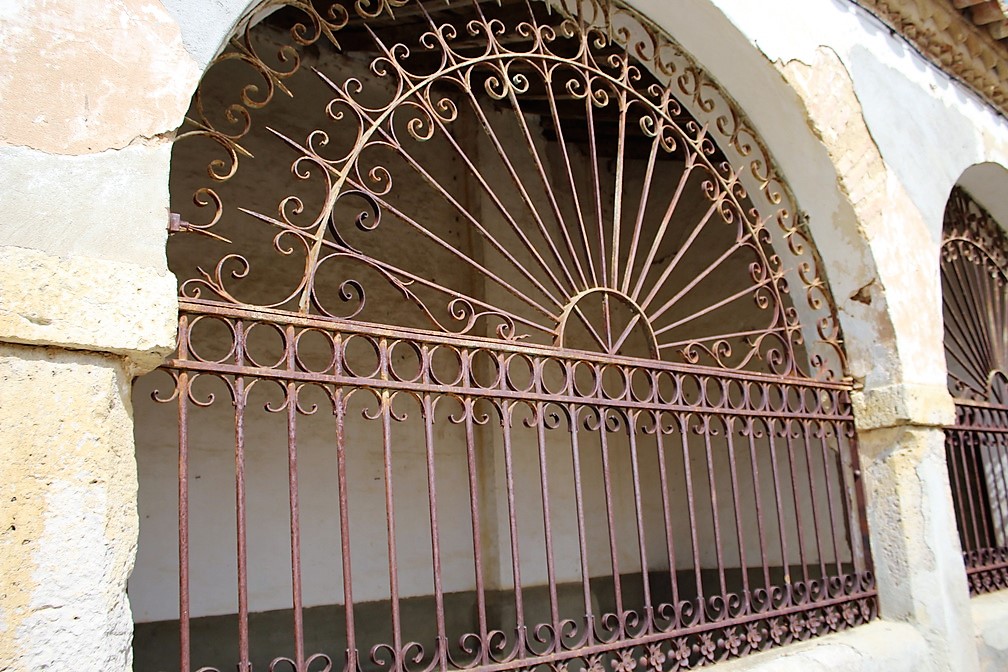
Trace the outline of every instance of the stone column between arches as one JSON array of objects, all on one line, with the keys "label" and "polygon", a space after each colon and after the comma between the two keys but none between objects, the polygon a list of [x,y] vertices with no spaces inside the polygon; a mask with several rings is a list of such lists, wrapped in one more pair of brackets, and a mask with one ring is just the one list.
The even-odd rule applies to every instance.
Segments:
[{"label": "stone column between arches", "polygon": [[4,456],[0,466],[0,497],[3,529],[0,533],[0,656],[8,670],[131,670],[132,619],[125,590],[137,546],[136,473],[130,394],[132,376],[156,364],[171,349],[175,325],[174,278],[131,265],[77,257],[57,257],[24,248],[1,247],[0,256],[0,442]]},{"label": "stone column between arches", "polygon": [[882,619],[912,624],[927,642],[931,669],[965,671],[979,669],[968,590],[954,514],[945,456],[943,426],[954,420],[954,406],[946,388],[942,334],[940,287],[937,281],[938,252],[921,213],[889,170],[867,128],[847,70],[834,51],[821,47],[811,65],[795,61],[777,67],[803,101],[810,123],[830,155],[844,193],[853,208],[877,266],[878,276],[848,301],[882,305],[891,326],[883,344],[892,360],[881,362],[868,344],[851,343],[862,329],[849,316],[846,325],[849,349],[856,350],[851,372],[864,384],[853,398],[871,543]]}]

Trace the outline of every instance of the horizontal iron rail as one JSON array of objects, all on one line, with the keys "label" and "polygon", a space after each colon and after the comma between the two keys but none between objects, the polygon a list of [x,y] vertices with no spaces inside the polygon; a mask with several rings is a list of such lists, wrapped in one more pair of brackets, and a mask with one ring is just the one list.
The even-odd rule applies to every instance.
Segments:
[{"label": "horizontal iron rail", "polygon": [[721,406],[658,402],[645,402],[629,399],[608,399],[604,397],[584,395],[565,395],[546,392],[503,390],[498,388],[489,388],[404,381],[378,378],[304,372],[286,368],[267,368],[173,359],[165,364],[164,368],[193,372],[221,374],[284,381],[293,381],[317,384],[329,384],[340,387],[365,388],[451,395],[462,397],[473,397],[527,401],[565,405],[575,404],[612,408],[683,413],[695,413],[743,417],[836,422],[848,422],[853,420],[852,415],[785,410],[779,411]]},{"label": "horizontal iron rail", "polygon": [[263,321],[275,326],[297,326],[334,333],[355,334],[415,342],[488,350],[498,352],[547,357],[560,361],[573,360],[601,365],[620,365],[637,369],[682,373],[726,379],[792,385],[811,389],[851,391],[854,387],[852,380],[831,381],[700,366],[696,365],[613,355],[498,339],[469,336],[447,336],[442,333],[411,328],[401,329],[359,321],[310,317],[279,310],[238,307],[209,301],[179,299],[180,315],[202,315],[238,319]]},{"label": "horizontal iron rail", "polygon": [[[985,572],[1008,569],[1008,560],[1005,561],[984,563],[980,564],[967,564],[966,571],[967,575],[981,574]],[[993,549],[996,550],[1006,550],[1004,549]]]},{"label": "horizontal iron rail", "polygon": [[951,431],[963,433],[1001,434],[1008,434],[1008,426],[1001,426],[978,423],[965,423],[957,424],[946,426],[946,431]]}]

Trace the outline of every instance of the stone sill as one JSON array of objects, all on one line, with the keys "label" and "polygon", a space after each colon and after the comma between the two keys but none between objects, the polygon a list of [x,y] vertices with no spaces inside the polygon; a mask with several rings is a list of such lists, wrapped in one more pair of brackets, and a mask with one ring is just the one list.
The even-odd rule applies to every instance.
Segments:
[{"label": "stone sill", "polygon": [[[878,620],[849,630],[778,648],[715,666],[718,672],[874,672],[881,670],[888,672],[915,672],[928,667],[930,661],[925,640],[915,628],[906,624]],[[1004,612],[1005,619],[1002,623],[1008,624],[1008,596],[1006,596]],[[1008,633],[1003,630],[1001,640],[1008,640]]]}]

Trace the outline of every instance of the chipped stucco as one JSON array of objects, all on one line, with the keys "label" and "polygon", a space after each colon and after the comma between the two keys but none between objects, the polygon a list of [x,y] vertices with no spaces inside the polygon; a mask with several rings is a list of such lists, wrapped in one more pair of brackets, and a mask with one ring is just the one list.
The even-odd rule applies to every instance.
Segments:
[{"label": "chipped stucco", "polygon": [[178,126],[200,73],[183,45],[178,27],[159,2],[148,0],[118,0],[94,3],[65,0],[6,0],[0,7],[0,100],[4,100],[4,112],[0,117],[0,143],[29,147],[56,154],[83,154],[140,143],[172,131]]}]

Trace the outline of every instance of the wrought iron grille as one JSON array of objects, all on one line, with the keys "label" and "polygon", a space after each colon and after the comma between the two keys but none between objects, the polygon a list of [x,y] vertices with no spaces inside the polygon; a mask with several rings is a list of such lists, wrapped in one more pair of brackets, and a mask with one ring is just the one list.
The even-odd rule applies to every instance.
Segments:
[{"label": "wrought iron grille", "polygon": [[1005,383],[1005,359],[1008,334],[1005,329],[1006,303],[1006,238],[997,223],[963,189],[955,189],[946,208],[942,254],[942,275],[946,354],[949,388],[956,400],[956,424],[946,429],[946,448],[959,532],[972,594],[978,594],[1004,588],[1008,579],[1008,543],[1005,539],[1008,492],[1004,471],[1008,458],[1004,435],[1008,428],[1008,398]]},{"label": "wrought iron grille", "polygon": [[[170,426],[177,441],[177,492],[166,491],[166,435],[140,429],[142,542],[130,592],[136,614],[136,669],[154,668],[176,655],[181,669],[360,670],[674,670],[698,666],[862,623],[876,611],[847,381],[835,312],[802,222],[767,153],[730,100],[677,46],[621,4],[598,0],[571,2],[290,2],[260,5],[203,80],[173,154],[172,194],[191,193],[194,206],[172,219],[171,265],[181,278],[178,353],[163,367],[153,406],[138,409],[138,426]],[[167,561],[156,528],[178,506],[178,565]],[[176,570],[178,612],[166,612],[167,577]]]}]

